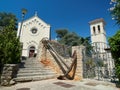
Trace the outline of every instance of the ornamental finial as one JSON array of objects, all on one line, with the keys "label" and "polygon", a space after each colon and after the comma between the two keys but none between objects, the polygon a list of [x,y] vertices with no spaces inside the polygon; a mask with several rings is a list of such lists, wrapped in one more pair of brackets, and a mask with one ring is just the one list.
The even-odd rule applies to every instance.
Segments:
[{"label": "ornamental finial", "polygon": [[35,11],[35,16],[37,16],[37,11]]}]

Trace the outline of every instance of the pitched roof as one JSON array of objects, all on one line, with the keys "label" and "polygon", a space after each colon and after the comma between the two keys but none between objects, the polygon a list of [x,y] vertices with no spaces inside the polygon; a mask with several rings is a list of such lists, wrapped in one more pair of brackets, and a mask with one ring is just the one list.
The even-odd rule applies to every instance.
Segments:
[{"label": "pitched roof", "polygon": [[96,19],[92,21],[89,22],[90,25],[101,22],[103,22],[103,24],[106,24],[103,18],[99,18],[101,19]]},{"label": "pitched roof", "polygon": [[[36,18],[42,22],[43,23],[49,26],[51,25],[49,24],[48,24],[40,18],[36,15],[38,14],[35,14],[35,15],[23,21],[23,23],[24,23],[32,19]],[[21,23],[21,22],[20,21],[20,23]]]}]

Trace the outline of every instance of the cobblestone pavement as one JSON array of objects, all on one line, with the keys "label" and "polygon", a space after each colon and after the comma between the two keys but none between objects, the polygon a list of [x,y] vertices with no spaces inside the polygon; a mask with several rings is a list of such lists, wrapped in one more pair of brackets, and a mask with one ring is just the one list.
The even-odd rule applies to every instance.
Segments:
[{"label": "cobblestone pavement", "polygon": [[69,90],[67,89],[72,90],[89,90],[87,89],[92,90],[119,90],[119,89],[115,87],[115,84],[108,82],[99,81],[95,80],[88,80],[88,79],[80,81],[64,80],[50,79],[51,80],[37,81],[31,82],[19,83],[15,85],[7,87],[5,87],[1,86],[0,89],[1,90]]}]

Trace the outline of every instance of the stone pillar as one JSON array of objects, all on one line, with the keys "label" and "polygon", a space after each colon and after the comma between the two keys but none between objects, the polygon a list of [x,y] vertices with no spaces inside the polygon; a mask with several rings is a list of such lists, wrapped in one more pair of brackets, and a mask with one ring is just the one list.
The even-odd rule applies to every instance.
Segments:
[{"label": "stone pillar", "polygon": [[77,65],[75,77],[75,80],[82,80],[83,78],[83,53],[82,55],[83,49],[86,47],[82,46],[73,46],[72,49],[72,54],[76,49],[77,55]]},{"label": "stone pillar", "polygon": [[16,77],[16,76],[18,69],[18,64],[5,64],[3,68],[2,74],[1,77],[1,84],[2,86],[6,86],[10,85],[15,84],[15,81],[11,80],[15,77]]},{"label": "stone pillar", "polygon": [[43,45],[41,41],[39,43],[37,56],[36,59],[40,61],[41,59],[43,47]]}]

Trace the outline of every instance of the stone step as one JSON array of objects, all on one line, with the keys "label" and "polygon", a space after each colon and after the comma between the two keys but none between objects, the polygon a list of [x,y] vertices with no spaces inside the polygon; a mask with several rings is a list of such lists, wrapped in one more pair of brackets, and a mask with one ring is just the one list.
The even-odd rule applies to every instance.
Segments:
[{"label": "stone step", "polygon": [[34,62],[28,61],[24,62],[21,62],[21,64],[42,64],[40,62],[32,61]]},{"label": "stone step", "polygon": [[37,65],[44,66],[42,64],[38,63],[32,63],[28,64],[30,63],[27,63],[23,64],[20,65]]},{"label": "stone step", "polygon": [[19,67],[19,71],[21,69],[26,69],[27,70],[32,69],[30,70],[42,69],[49,69],[50,70],[54,67],[21,67],[20,69]]},{"label": "stone step", "polygon": [[15,81],[21,81],[19,82],[26,81],[31,81],[38,80],[42,80],[50,78],[55,77],[57,73],[56,74],[53,70],[52,72],[52,67],[48,67],[44,66],[41,62],[36,60],[37,59],[31,58],[30,58],[26,60],[22,60],[20,66],[17,76],[17,78],[15,78]]},{"label": "stone step", "polygon": [[28,67],[32,68],[31,67],[35,68],[33,67],[43,68],[43,66],[35,65],[25,65],[20,67],[25,67],[28,68],[26,67],[30,68]]},{"label": "stone step", "polygon": [[51,70],[53,68],[51,67],[39,67],[41,68],[37,67],[24,67],[26,68],[22,67],[24,68],[19,68],[19,70],[42,70],[40,69],[47,70]]},{"label": "stone step", "polygon": [[46,75],[51,75],[52,74],[53,75],[57,73],[53,72],[43,72],[45,73],[41,72],[36,72],[32,73],[19,73],[18,72],[17,77],[21,77],[26,76],[24,77],[31,76],[40,76],[43,75],[41,76]]},{"label": "stone step", "polygon": [[34,61],[36,60],[30,61],[32,60],[28,60],[24,61],[21,61],[21,63],[26,63],[24,62],[29,63],[40,63],[40,61]]},{"label": "stone step", "polygon": [[34,63],[36,62],[32,63],[28,63],[28,62],[23,63],[23,62],[19,65],[22,66],[45,66],[39,62],[40,63]]},{"label": "stone step", "polygon": [[56,75],[45,75],[41,76],[33,76],[23,77],[19,77],[12,79],[17,82],[21,82],[34,81],[44,80],[49,79],[56,78],[58,76]]},{"label": "stone step", "polygon": [[38,60],[23,60],[20,62],[41,62]]},{"label": "stone step", "polygon": [[20,68],[44,68],[41,66],[20,66]]},{"label": "stone step", "polygon": [[33,61],[37,62],[35,61],[39,62],[39,60],[33,59],[29,59],[25,60],[21,60],[21,62],[25,62],[29,61],[33,62]]},{"label": "stone step", "polygon": [[25,69],[21,69],[17,72],[20,73],[25,73],[29,72],[27,73],[39,72],[48,72],[53,70],[50,69],[38,69],[34,70],[28,69],[30,70]]},{"label": "stone step", "polygon": [[23,65],[36,65],[43,66],[43,64],[39,63],[26,63],[24,64],[20,64]]},{"label": "stone step", "polygon": [[22,65],[19,65],[19,67],[44,67],[44,65],[36,64],[26,64]]}]

